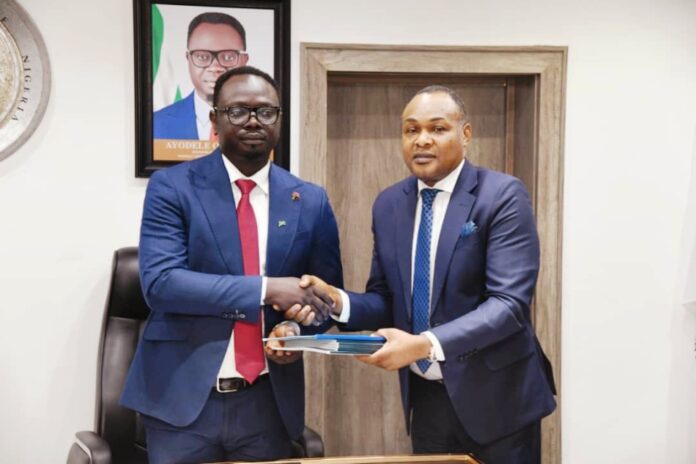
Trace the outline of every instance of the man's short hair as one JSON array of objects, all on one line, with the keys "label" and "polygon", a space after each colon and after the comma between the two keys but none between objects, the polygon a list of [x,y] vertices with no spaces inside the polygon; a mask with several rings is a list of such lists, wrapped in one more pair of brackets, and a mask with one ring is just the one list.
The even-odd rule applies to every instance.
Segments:
[{"label": "man's short hair", "polygon": [[243,66],[241,67],[231,69],[219,76],[215,84],[213,96],[213,106],[217,106],[218,97],[220,90],[226,81],[235,76],[240,75],[254,75],[262,78],[272,85],[279,99],[280,97],[277,83],[274,78],[257,68],[250,66]]},{"label": "man's short hair", "polygon": [[450,97],[458,108],[461,118],[462,122],[468,122],[468,112],[466,106],[461,98],[455,91],[450,88],[443,85],[430,85],[418,91],[414,96],[414,97],[421,94],[442,93],[445,93],[450,96]]},{"label": "man's short hair", "polygon": [[219,24],[224,24],[228,25],[238,32],[242,40],[244,50],[246,50],[246,35],[245,30],[241,23],[234,17],[223,13],[213,12],[207,12],[198,15],[191,20],[188,28],[187,45],[194,30],[202,23]]}]

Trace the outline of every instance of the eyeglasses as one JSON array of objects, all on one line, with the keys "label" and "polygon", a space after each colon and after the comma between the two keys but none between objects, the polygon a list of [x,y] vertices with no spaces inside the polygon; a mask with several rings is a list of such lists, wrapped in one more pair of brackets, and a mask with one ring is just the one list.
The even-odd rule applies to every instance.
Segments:
[{"label": "eyeglasses", "polygon": [[276,123],[281,112],[281,108],[276,106],[262,106],[253,108],[244,106],[232,106],[220,108],[216,107],[214,109],[217,111],[226,113],[228,119],[231,124],[239,126],[246,124],[250,119],[252,114],[255,116],[258,122],[264,125],[271,125]]},{"label": "eyeglasses", "polygon": [[193,65],[200,68],[205,68],[211,65],[215,58],[221,66],[229,68],[237,66],[240,61],[240,57],[247,54],[247,52],[239,50],[221,50],[217,51],[207,50],[188,50],[186,55],[190,58]]}]

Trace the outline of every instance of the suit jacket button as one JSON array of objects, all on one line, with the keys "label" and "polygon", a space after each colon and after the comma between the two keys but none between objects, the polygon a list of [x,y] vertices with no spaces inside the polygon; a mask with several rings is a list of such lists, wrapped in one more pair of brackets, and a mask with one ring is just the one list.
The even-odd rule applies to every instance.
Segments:
[{"label": "suit jacket button", "polygon": [[467,357],[467,355],[459,355],[457,358],[459,362],[464,362]]},{"label": "suit jacket button", "polygon": [[440,324],[439,322],[435,322],[431,325],[434,327],[436,327],[440,325]]}]

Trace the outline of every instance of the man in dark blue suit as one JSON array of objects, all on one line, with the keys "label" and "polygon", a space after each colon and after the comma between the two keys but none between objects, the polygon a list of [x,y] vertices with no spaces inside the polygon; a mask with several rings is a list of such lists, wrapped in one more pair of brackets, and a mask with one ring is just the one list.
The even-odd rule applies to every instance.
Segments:
[{"label": "man in dark blue suit", "polygon": [[[390,370],[399,369],[403,405],[415,453],[473,453],[487,463],[538,463],[540,459],[540,419],[555,410],[551,369],[539,345],[530,322],[530,306],[539,268],[539,243],[529,198],[523,184],[514,177],[475,166],[464,158],[473,132],[463,102],[453,91],[440,85],[422,89],[405,107],[402,117],[402,148],[404,161],[414,175],[382,191],[373,205],[374,252],[366,293],[342,292],[326,285],[316,277],[303,277],[302,286],[312,285],[330,293],[335,303],[334,315],[349,330],[375,330],[388,340],[383,348],[363,361]],[[301,322],[310,309],[289,312],[285,315]]]},{"label": "man in dark blue suit", "polygon": [[[291,440],[299,438],[304,426],[303,365],[299,355],[264,355],[262,336],[281,336],[299,333],[299,325],[284,319],[281,311],[295,305],[327,308],[327,296],[299,286],[299,276],[311,272],[339,286],[343,280],[336,222],[324,189],[302,181],[269,161],[269,154],[278,141],[281,112],[275,80],[258,69],[243,66],[229,71],[217,81],[214,93],[215,108],[210,117],[220,137],[220,149],[205,157],[155,172],[149,182],[144,205],[140,243],[140,267],[143,292],[151,310],[122,395],[121,404],[143,413],[150,463],[181,463],[238,460],[271,460],[290,456]],[[310,332],[325,330],[328,318],[323,325],[310,327]]]},{"label": "man in dark blue suit", "polygon": [[246,51],[246,35],[244,27],[237,19],[227,14],[215,12],[207,12],[196,16],[190,23],[188,28],[186,56],[190,78],[194,89],[188,96],[153,113],[153,139],[185,139],[208,140],[214,138],[208,114],[213,104],[213,92],[216,80],[227,70],[246,65],[249,57]]}]

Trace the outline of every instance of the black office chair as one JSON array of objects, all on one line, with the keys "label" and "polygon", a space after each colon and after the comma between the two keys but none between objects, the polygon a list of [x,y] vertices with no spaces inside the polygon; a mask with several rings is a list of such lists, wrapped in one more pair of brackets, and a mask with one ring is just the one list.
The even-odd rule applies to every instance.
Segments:
[{"label": "black office chair", "polygon": [[[145,303],[140,287],[137,246],[117,249],[114,254],[110,287],[103,318],[98,362],[95,431],[76,432],[76,440],[70,449],[66,464],[148,464],[144,428],[139,414],[118,404],[128,371],[150,310]],[[324,456],[323,442],[318,434],[309,428],[305,428],[303,435],[298,441],[293,443],[293,458]]]}]

